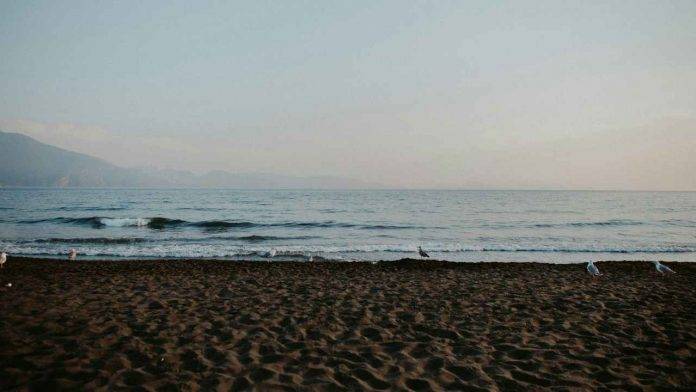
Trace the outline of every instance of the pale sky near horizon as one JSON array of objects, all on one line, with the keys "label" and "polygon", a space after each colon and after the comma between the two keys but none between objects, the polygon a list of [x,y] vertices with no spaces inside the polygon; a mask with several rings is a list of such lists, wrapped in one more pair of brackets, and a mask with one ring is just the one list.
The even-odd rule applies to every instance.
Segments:
[{"label": "pale sky near horizon", "polygon": [[328,175],[359,178],[393,187],[501,188],[550,188],[696,190],[696,1],[358,1],[138,2],[0,1],[0,130],[21,132],[51,144],[100,157],[122,166],[149,166],[197,171],[220,170],[313,176]]}]

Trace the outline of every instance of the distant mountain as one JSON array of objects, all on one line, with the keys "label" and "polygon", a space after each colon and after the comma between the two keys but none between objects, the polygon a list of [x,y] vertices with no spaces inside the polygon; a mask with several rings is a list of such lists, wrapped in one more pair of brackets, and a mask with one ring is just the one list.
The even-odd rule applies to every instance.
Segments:
[{"label": "distant mountain", "polygon": [[0,132],[0,184],[7,186],[47,186],[70,187],[133,186],[144,185],[144,179],[135,171],[117,167],[103,160],[86,155],[65,150],[39,142],[27,136],[15,133]]},{"label": "distant mountain", "polygon": [[198,187],[209,188],[213,187],[245,189],[298,189],[302,188],[321,189],[340,189],[374,188],[378,185],[361,181],[336,177],[298,177],[269,174],[233,173],[222,171],[213,171],[200,175],[186,171],[123,168],[98,158],[45,144],[22,134],[14,133],[0,132],[0,186],[86,187]]}]

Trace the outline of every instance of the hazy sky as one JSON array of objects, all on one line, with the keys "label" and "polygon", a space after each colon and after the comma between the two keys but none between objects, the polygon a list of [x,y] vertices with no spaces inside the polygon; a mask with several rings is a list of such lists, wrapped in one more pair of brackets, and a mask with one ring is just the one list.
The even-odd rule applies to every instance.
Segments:
[{"label": "hazy sky", "polygon": [[120,165],[186,169],[199,172],[214,169],[301,175],[333,175],[360,178],[397,187],[696,189],[696,1],[676,1],[325,1],[174,2],[28,1],[0,1],[0,129],[25,133],[45,142],[101,157]]}]

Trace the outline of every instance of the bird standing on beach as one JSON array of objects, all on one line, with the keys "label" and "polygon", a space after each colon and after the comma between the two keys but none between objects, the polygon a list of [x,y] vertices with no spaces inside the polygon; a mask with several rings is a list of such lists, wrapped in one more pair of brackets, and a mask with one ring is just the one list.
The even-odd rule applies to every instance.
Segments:
[{"label": "bird standing on beach", "polygon": [[654,265],[655,264],[656,271],[662,274],[667,273],[676,273],[672,269],[667,266],[662,264],[658,261],[653,261]]},{"label": "bird standing on beach", "polygon": [[429,255],[420,247],[422,246],[418,246],[418,252],[420,256],[425,258],[429,258]]},{"label": "bird standing on beach", "polygon": [[593,276],[600,276],[601,274],[599,270],[594,264],[594,262],[590,260],[587,264],[587,267],[586,267],[589,274]]},{"label": "bird standing on beach", "polygon": [[70,250],[69,255],[69,260],[72,261],[76,260],[77,252],[74,248]]},{"label": "bird standing on beach", "polygon": [[4,252],[3,251],[0,255],[0,268],[3,268],[5,263],[7,259],[7,254]]},{"label": "bird standing on beach", "polygon": [[268,252],[268,257],[271,258],[275,257],[277,253],[276,249],[274,248],[269,251],[271,252]]}]

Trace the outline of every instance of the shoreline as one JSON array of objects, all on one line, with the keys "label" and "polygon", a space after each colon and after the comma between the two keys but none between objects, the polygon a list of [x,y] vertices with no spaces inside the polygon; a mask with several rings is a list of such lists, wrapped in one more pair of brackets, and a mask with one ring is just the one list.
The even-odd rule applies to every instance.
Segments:
[{"label": "shoreline", "polygon": [[234,262],[214,260],[90,260],[66,261],[10,257],[0,276],[0,389],[99,389],[143,387],[148,390],[189,389],[232,389],[365,390],[540,389],[555,387],[570,389],[625,388],[685,390],[696,382],[696,264],[688,263],[670,264],[677,274],[659,277],[651,265],[633,262],[596,262],[604,276],[591,279],[583,265],[517,262],[466,263],[410,259],[373,263],[327,262]]},{"label": "shoreline", "polygon": [[[530,260],[524,259],[520,261],[500,259],[469,261],[461,261],[433,258],[425,258],[407,257],[395,259],[367,260],[357,259],[353,260],[325,258],[317,255],[314,260],[310,261],[305,257],[299,258],[276,256],[272,258],[262,257],[255,259],[246,258],[212,257],[117,257],[87,256],[78,255],[77,262],[184,262],[216,262],[239,263],[258,263],[262,264],[285,263],[312,264],[333,263],[382,265],[392,263],[408,263],[412,262],[429,263],[442,263],[458,265],[484,264],[513,265],[521,264],[526,265],[585,265],[589,259],[596,263],[651,263],[656,260],[664,263],[687,264],[696,262],[696,256],[692,259],[685,260],[656,258],[643,258],[607,259],[587,257],[585,261],[559,261]],[[44,255],[40,256],[22,255],[8,255],[8,260],[23,262],[35,262],[39,261],[52,262],[64,261],[68,263],[76,262],[67,259],[67,255],[60,255],[52,256]]]}]

